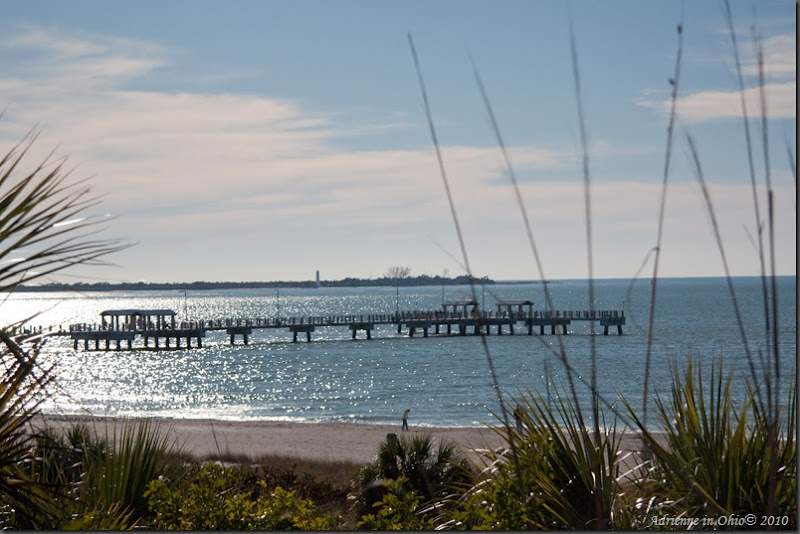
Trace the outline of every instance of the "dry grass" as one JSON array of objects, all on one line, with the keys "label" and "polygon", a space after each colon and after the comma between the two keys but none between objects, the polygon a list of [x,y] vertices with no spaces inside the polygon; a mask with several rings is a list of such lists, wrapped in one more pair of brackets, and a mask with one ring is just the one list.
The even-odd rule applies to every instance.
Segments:
[{"label": "dry grass", "polygon": [[325,460],[311,459],[281,455],[266,455],[259,458],[253,463],[262,467],[269,472],[277,473],[284,472],[291,472],[300,477],[308,477],[318,482],[328,484],[333,487],[341,487],[348,488],[351,482],[363,465],[359,463],[343,460]]}]

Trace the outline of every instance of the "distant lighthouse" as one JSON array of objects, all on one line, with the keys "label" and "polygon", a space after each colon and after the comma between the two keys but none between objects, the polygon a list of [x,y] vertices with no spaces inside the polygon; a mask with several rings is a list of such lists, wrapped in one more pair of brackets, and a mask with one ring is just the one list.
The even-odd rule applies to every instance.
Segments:
[{"label": "distant lighthouse", "polygon": [[320,272],[318,269],[316,272],[316,285],[318,288],[321,287],[320,276]]}]

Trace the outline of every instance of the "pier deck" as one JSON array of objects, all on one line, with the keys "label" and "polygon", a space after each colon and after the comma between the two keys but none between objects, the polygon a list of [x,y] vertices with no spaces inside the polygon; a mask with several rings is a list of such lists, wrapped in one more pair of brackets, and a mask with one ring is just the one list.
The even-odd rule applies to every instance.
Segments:
[{"label": "pier deck", "polygon": [[192,340],[196,340],[194,347],[202,348],[202,341],[210,331],[223,331],[229,336],[231,344],[235,344],[237,337],[241,337],[244,344],[248,344],[255,331],[263,329],[284,329],[291,333],[293,342],[298,342],[298,334],[304,333],[308,343],[312,340],[312,334],[316,329],[342,327],[352,331],[352,339],[356,339],[358,331],[364,331],[366,339],[372,339],[372,333],[379,325],[395,325],[399,334],[406,330],[411,338],[420,332],[424,338],[433,335],[491,335],[493,328],[497,335],[521,333],[534,334],[534,327],[538,327],[540,336],[549,325],[551,334],[568,334],[568,325],[575,321],[596,322],[603,326],[603,335],[608,335],[610,327],[616,326],[617,334],[621,335],[625,319],[624,311],[595,310],[585,311],[532,311],[532,303],[520,301],[530,308],[513,311],[509,305],[505,310],[499,304],[497,312],[479,312],[467,309],[473,301],[456,303],[445,303],[442,310],[427,310],[405,311],[392,314],[355,314],[295,317],[247,318],[231,318],[212,320],[176,321],[172,310],[114,310],[102,312],[100,324],[72,324],[68,331],[54,332],[50,335],[70,336],[77,350],[82,341],[84,350],[133,350],[135,340],[142,340],[144,349],[161,350],[180,349],[184,340],[186,348],[193,348]]}]

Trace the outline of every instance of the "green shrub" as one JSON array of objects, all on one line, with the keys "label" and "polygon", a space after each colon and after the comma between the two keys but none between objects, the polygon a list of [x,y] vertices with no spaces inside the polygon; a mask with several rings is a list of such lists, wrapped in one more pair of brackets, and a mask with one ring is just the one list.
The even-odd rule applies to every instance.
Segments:
[{"label": "green shrub", "polygon": [[383,531],[410,530],[432,530],[434,526],[433,520],[420,512],[420,503],[422,496],[412,490],[408,490],[409,481],[401,475],[399,478],[386,480],[382,484],[384,490],[382,499],[372,504],[377,513],[364,515],[357,524],[358,528]]},{"label": "green shrub", "polygon": [[265,480],[258,480],[254,486],[245,482],[246,475],[240,467],[226,468],[210,462],[204,464],[192,474],[172,483],[167,478],[161,477],[149,483],[146,495],[150,511],[154,514],[153,527],[159,530],[321,530],[333,528],[337,523],[333,518],[317,516],[313,501],[300,499],[293,492],[277,487],[270,491]]}]

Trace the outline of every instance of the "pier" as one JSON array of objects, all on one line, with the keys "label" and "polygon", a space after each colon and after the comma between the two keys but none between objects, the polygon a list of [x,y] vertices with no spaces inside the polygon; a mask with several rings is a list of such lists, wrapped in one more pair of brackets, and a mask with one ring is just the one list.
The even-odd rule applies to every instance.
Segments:
[{"label": "pier", "polygon": [[573,322],[593,322],[603,327],[603,335],[609,335],[609,327],[616,327],[616,334],[622,335],[622,327],[626,322],[624,311],[608,310],[592,310],[534,311],[532,301],[522,300],[497,302],[496,311],[479,310],[475,300],[444,301],[440,310],[399,311],[391,314],[361,314],[258,318],[229,318],[214,320],[185,320],[178,323],[175,311],[127,309],[102,311],[99,324],[72,324],[67,331],[54,332],[50,335],[70,336],[76,351],[82,344],[83,350],[134,350],[136,341],[141,341],[141,348],[155,350],[202,348],[202,342],[208,332],[224,331],[233,346],[239,338],[246,346],[258,329],[283,329],[292,334],[292,342],[298,342],[299,334],[305,334],[305,342],[311,342],[313,332],[325,328],[348,328],[352,339],[356,339],[362,330],[367,341],[373,338],[372,333],[378,325],[394,325],[399,335],[406,331],[409,337],[435,335],[440,336],[491,335],[493,330],[497,335],[522,333],[544,335],[547,326],[551,335],[568,335],[567,327]]}]

